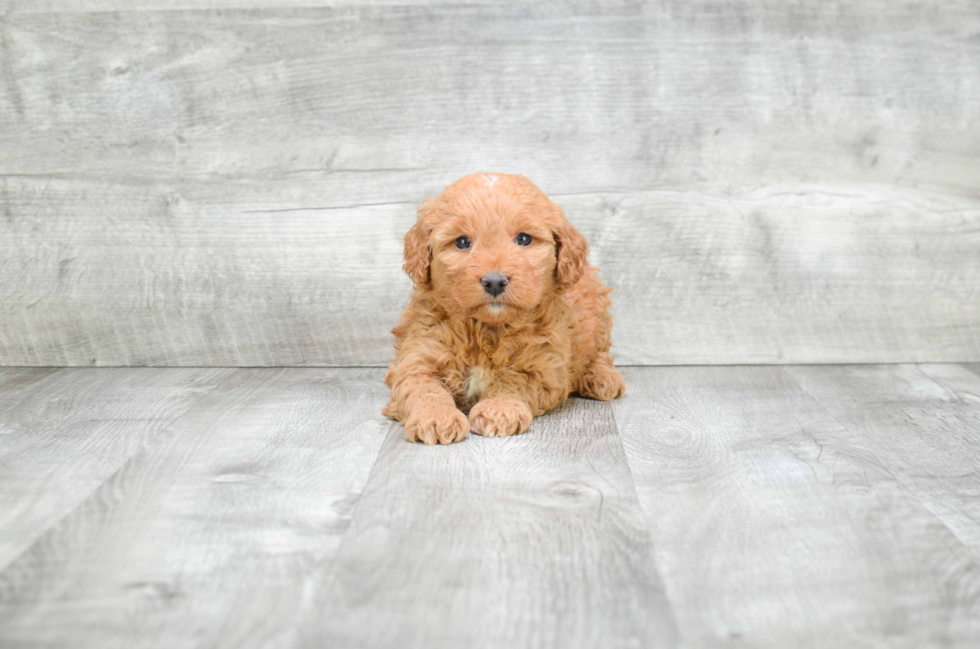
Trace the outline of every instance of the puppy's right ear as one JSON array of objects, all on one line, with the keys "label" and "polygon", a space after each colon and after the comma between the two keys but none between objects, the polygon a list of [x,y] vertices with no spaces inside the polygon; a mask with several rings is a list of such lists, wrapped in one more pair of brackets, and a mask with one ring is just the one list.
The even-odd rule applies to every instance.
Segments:
[{"label": "puppy's right ear", "polygon": [[403,268],[416,286],[426,285],[429,280],[429,270],[431,259],[431,249],[429,248],[427,227],[425,221],[428,209],[424,202],[419,208],[417,221],[410,229],[404,237],[404,263]]}]

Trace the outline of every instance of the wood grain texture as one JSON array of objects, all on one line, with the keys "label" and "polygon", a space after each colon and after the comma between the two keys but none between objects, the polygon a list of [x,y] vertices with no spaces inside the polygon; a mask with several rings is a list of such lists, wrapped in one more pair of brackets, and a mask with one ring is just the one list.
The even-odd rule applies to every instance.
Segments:
[{"label": "wood grain texture", "polygon": [[[968,2],[761,3],[744,1],[685,3],[573,3],[514,6],[355,6],[258,8],[254,2],[222,2],[222,11],[193,10],[107,11],[131,6],[93,0],[62,5],[7,2],[0,8],[0,365],[382,365],[391,353],[388,332],[408,294],[397,251],[418,200],[465,173],[487,168],[524,173],[557,198],[593,240],[594,256],[615,288],[616,353],[624,363],[726,363],[979,360],[980,180],[980,7]],[[132,8],[165,8],[149,0]]]},{"label": "wood grain texture", "polygon": [[307,8],[320,7],[339,8],[353,6],[420,6],[492,4],[494,0],[274,0],[132,0],[128,1],[124,0],[0,0],[0,14],[24,14],[49,13],[60,14],[75,12],[136,11],[212,10],[285,8]]},{"label": "wood grain texture", "polygon": [[322,592],[308,604],[299,635],[301,647],[598,647],[676,647],[676,632],[651,555],[652,550],[609,406],[598,402],[578,400],[535,420],[529,433],[504,440],[473,437],[444,449],[406,443],[400,425],[392,428],[330,573],[321,575]]},{"label": "wood grain texture", "polygon": [[972,38],[980,21],[980,10],[972,3],[866,1],[847,4],[757,3],[618,3],[603,11],[590,2],[538,6],[362,7],[257,10],[9,14],[4,20],[7,90],[0,102],[4,156],[0,173],[110,178],[311,179],[333,189],[338,205],[413,200],[464,173],[481,169],[522,170],[552,192],[690,187],[695,182],[736,186],[792,182],[930,185],[972,193],[980,170],[976,125],[980,115],[980,45]]},{"label": "wood grain texture", "polygon": [[0,569],[4,568],[63,518],[135,454],[145,447],[171,422],[216,386],[230,370],[168,369],[30,370],[0,368]]},{"label": "wood grain texture", "polygon": [[53,375],[60,372],[62,368],[46,367],[41,368],[27,367],[7,367],[0,369],[0,403],[4,409],[9,408],[14,399],[17,395],[30,389],[37,383],[47,380]]},{"label": "wood grain texture", "polygon": [[904,485],[951,529],[959,540],[980,557],[980,392],[980,377],[956,365],[825,367],[793,367],[786,370],[841,422],[855,433]]},{"label": "wood grain texture", "polygon": [[[165,190],[145,184],[122,188],[97,182],[81,190],[71,181],[58,189],[56,183],[46,189],[51,208],[0,226],[0,253],[8,262],[0,279],[0,294],[7,296],[0,318],[4,324],[0,345],[0,363],[22,365],[189,365],[222,366],[383,365],[393,351],[393,339],[389,334],[412,288],[401,269],[401,236],[414,219],[413,208],[403,205],[303,211],[292,211],[287,204],[267,205],[278,190],[254,186],[231,193],[207,183]],[[44,243],[21,258],[21,245],[57,239],[61,253]],[[130,217],[143,209],[152,213],[148,220]]]},{"label": "wood grain texture", "polygon": [[[122,11],[128,10],[151,11],[192,9],[197,10],[262,9],[287,7],[302,8],[340,8],[356,6],[391,7],[440,7],[444,5],[457,6],[498,4],[493,0],[279,0],[274,3],[270,0],[0,0],[0,12],[10,14]],[[804,16],[835,15],[843,10],[850,16],[864,17],[874,12],[880,15],[900,14],[925,8],[937,7],[963,14],[973,7],[969,0],[946,0],[927,2],[920,0],[896,0],[892,3],[881,0],[865,0],[843,6],[794,6],[785,0],[700,0],[698,11],[725,11],[733,13],[750,9],[771,11],[791,9]],[[609,0],[602,3],[604,9],[633,10],[645,3],[634,0]],[[582,11],[596,10],[594,4],[588,0],[566,0],[560,4],[567,9]],[[666,0],[656,5],[663,7],[684,6],[684,0]]]},{"label": "wood grain texture", "polygon": [[305,591],[305,578],[332,557],[389,425],[380,415],[385,392],[378,370],[275,370],[239,370],[172,424],[153,446],[137,454],[66,518],[0,574],[0,645],[7,647],[259,647],[290,625]]},{"label": "wood grain texture", "polygon": [[[907,491],[902,481],[846,419],[843,426],[778,367],[688,368],[626,368],[628,396],[613,406],[636,487],[657,551],[657,561],[685,646],[866,647],[975,646],[980,638],[980,562],[929,509]],[[881,386],[883,391],[903,389],[900,379]],[[931,451],[917,465],[925,467],[940,454]]]}]

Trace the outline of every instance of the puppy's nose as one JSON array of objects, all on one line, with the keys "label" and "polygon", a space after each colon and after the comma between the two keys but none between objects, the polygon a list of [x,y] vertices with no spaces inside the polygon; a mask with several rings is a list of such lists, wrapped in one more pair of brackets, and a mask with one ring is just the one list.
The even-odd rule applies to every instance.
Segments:
[{"label": "puppy's nose", "polygon": [[493,296],[497,296],[504,292],[508,282],[507,276],[497,272],[493,272],[484,276],[481,281],[486,292]]}]

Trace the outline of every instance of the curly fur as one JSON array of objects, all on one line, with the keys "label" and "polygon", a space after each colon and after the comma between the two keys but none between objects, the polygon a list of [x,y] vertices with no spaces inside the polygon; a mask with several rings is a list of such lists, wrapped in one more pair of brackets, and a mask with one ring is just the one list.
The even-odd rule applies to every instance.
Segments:
[{"label": "curly fur", "polygon": [[[624,395],[626,387],[609,354],[611,327],[609,291],[587,260],[588,242],[565,218],[564,212],[523,175],[473,174],[454,182],[439,196],[422,202],[416,222],[404,238],[405,271],[416,285],[411,300],[394,330],[396,355],[384,379],[393,394],[383,413],[404,423],[407,439],[428,444],[460,442],[469,431],[487,436],[505,436],[524,432],[535,417],[563,403],[571,393],[608,401]],[[490,272],[502,273],[510,279],[505,291],[496,298],[485,292],[480,280]],[[461,234],[470,237],[473,247],[462,251],[453,244]],[[530,246],[519,246],[514,240],[522,232],[534,237]]]}]

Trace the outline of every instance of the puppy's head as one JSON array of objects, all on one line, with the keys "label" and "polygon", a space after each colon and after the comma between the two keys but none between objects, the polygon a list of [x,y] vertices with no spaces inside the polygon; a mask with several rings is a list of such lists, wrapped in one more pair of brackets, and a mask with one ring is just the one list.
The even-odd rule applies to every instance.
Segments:
[{"label": "puppy's head", "polygon": [[562,293],[577,282],[586,268],[587,241],[565,218],[561,209],[524,176],[482,173],[465,176],[448,187],[437,197],[425,200],[419,208],[417,221],[405,237],[405,270],[417,286],[431,291],[447,311],[492,324],[503,324],[514,320],[533,309],[548,296]]}]

